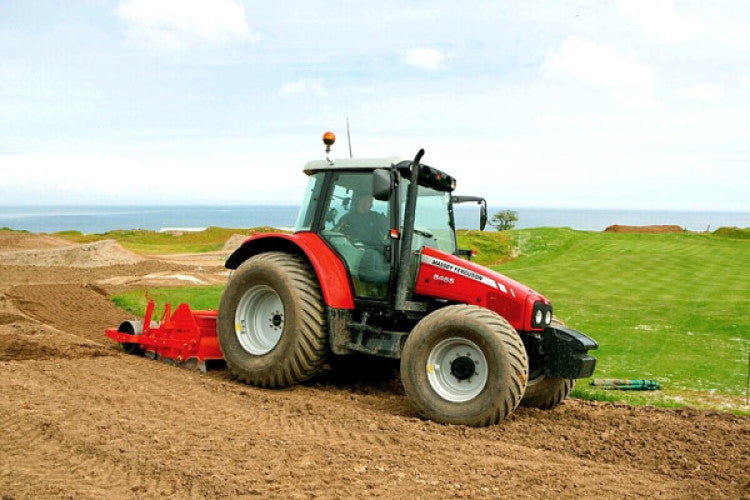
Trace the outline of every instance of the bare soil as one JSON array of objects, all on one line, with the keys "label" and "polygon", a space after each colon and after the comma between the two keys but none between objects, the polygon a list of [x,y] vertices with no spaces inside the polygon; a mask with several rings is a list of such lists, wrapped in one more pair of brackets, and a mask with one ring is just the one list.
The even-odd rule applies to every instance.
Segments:
[{"label": "bare soil", "polygon": [[669,410],[573,400],[552,411],[520,409],[502,425],[480,429],[441,425],[418,418],[404,396],[391,366],[353,363],[344,371],[329,371],[308,384],[278,391],[259,389],[234,381],[226,370],[214,370],[204,375],[124,353],[104,336],[102,331],[128,317],[106,299],[111,286],[100,283],[116,276],[140,278],[153,273],[197,275],[214,271],[183,262],[147,259],[131,265],[88,268],[6,265],[0,257],[0,497],[45,497],[227,497],[250,496],[295,498],[364,496],[493,498],[500,497],[565,497],[750,498],[750,418],[693,409]]},{"label": "bare soil", "polygon": [[55,248],[33,249],[10,251],[2,253],[2,258],[5,265],[24,266],[57,266],[81,268],[106,267],[116,265],[125,265],[139,263],[143,258],[125,249],[116,240],[103,240],[92,243]]},{"label": "bare soil", "polygon": [[222,250],[229,251],[233,251],[239,247],[250,235],[238,234],[233,234],[225,243]]},{"label": "bare soil", "polygon": [[48,235],[40,235],[4,230],[0,230],[0,252],[4,252],[20,250],[70,247],[74,244],[66,240]]}]

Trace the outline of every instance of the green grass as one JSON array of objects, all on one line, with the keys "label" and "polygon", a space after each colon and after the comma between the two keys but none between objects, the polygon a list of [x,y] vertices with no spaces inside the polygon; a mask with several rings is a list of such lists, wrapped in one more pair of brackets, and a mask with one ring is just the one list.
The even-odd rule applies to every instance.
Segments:
[{"label": "green grass", "polygon": [[750,239],[750,228],[746,228],[742,229],[735,227],[719,227],[713,234],[720,236],[729,238],[744,239]]},{"label": "green grass", "polygon": [[234,234],[250,234],[254,232],[270,232],[279,230],[271,227],[258,227],[249,229],[210,227],[202,231],[194,232],[184,232],[178,235],[171,233],[137,229],[131,230],[116,230],[100,234],[83,234],[77,231],[65,231],[56,233],[53,235],[78,243],[88,243],[108,239],[113,239],[117,241],[126,249],[145,254],[194,253],[221,250],[228,239]]},{"label": "green grass", "polygon": [[[191,309],[203,310],[208,309],[217,309],[219,301],[224,285],[213,285],[209,286],[169,287],[148,289],[148,295],[155,300],[155,315],[161,316],[166,303],[171,303],[173,307],[183,302],[190,304]],[[111,299],[117,306],[139,317],[144,316],[147,300],[144,290],[134,290],[115,295]]]},{"label": "green grass", "polygon": [[458,247],[462,249],[472,249],[477,250],[477,255],[472,260],[481,265],[488,266],[500,264],[509,260],[513,254],[513,246],[508,232],[484,232],[476,230],[457,230]]},{"label": "green grass", "polygon": [[[543,293],[554,303],[555,313],[569,325],[594,337],[600,345],[596,378],[646,378],[659,380],[664,390],[658,396],[673,396],[674,402],[704,399],[697,394],[741,396],[745,393],[750,335],[750,242],[704,234],[647,234],[597,233],[559,229],[540,229],[512,231],[511,237],[521,253],[521,257],[495,269]],[[586,387],[583,380],[575,394],[595,398],[611,393]],[[636,402],[645,396],[619,393],[624,400]]]},{"label": "green grass", "polygon": [[[559,228],[537,228],[499,233],[468,231],[459,233],[459,247],[479,249],[477,260],[539,291],[552,301],[556,314],[570,326],[592,336],[600,343],[596,378],[643,378],[659,380],[663,390],[652,392],[607,391],[590,387],[587,380],[579,381],[573,395],[584,398],[671,407],[685,405],[722,409],[748,414],[739,407],[743,399],[747,374],[750,335],[750,240],[718,234],[675,233],[671,234],[599,233]],[[150,293],[160,304],[186,302],[197,308],[216,308],[223,286],[153,289]],[[144,292],[129,292],[113,298],[118,304],[140,316],[145,308]],[[511,255],[519,256],[508,262]]]}]

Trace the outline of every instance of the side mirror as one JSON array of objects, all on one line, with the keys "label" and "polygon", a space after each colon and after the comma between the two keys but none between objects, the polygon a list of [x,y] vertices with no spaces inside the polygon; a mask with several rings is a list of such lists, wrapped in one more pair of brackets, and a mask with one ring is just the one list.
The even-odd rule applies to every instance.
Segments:
[{"label": "side mirror", "polygon": [[378,169],[373,172],[372,194],[374,199],[381,201],[388,201],[391,197],[393,189],[393,184],[390,170]]},{"label": "side mirror", "polygon": [[470,202],[474,202],[480,205],[480,229],[482,232],[485,228],[487,223],[487,203],[485,199],[481,197],[471,196],[457,196],[453,195],[451,199],[452,204],[457,204]]}]

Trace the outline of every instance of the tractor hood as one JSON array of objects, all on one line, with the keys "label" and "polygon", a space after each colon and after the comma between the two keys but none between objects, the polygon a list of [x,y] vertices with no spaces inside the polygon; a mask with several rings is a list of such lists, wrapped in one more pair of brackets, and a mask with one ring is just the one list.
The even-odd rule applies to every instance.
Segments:
[{"label": "tractor hood", "polygon": [[488,308],[500,314],[517,330],[543,330],[531,327],[531,316],[534,303],[540,302],[546,306],[551,305],[545,297],[524,285],[499,273],[456,256],[430,247],[424,247],[421,252],[415,292],[420,295],[445,299]]}]

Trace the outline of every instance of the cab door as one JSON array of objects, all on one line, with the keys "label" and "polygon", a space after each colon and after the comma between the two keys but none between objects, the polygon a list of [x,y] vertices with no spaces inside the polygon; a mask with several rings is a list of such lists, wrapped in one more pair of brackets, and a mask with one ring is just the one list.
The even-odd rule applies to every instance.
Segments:
[{"label": "cab door", "polygon": [[390,202],[372,199],[372,172],[342,171],[334,171],[323,212],[323,220],[320,232],[321,237],[339,254],[349,270],[355,294],[358,298],[384,300],[388,299],[389,286],[392,270],[389,262],[390,246],[389,230],[390,224]]}]

